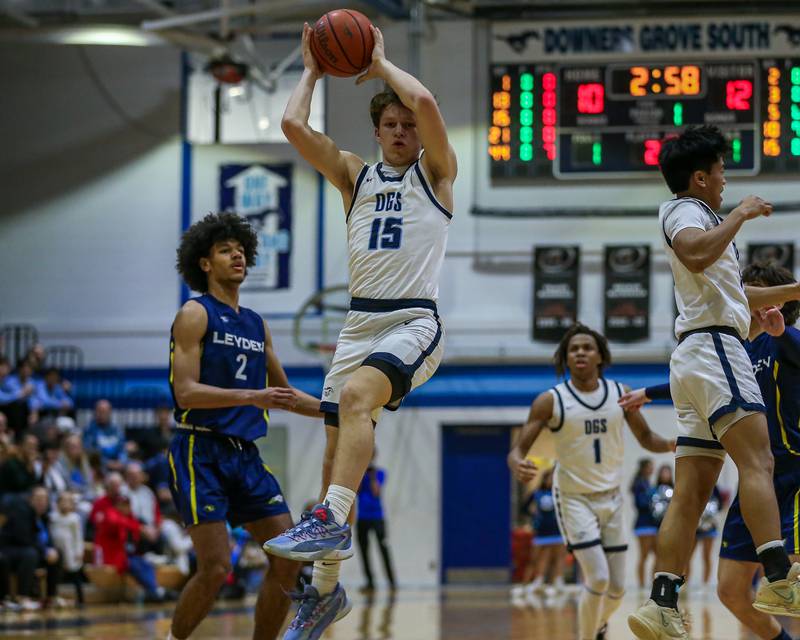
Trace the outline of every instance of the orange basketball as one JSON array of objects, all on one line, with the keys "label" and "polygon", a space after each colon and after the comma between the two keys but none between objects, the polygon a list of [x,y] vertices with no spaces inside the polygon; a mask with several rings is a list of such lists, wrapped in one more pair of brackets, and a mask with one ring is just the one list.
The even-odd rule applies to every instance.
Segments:
[{"label": "orange basketball", "polygon": [[311,40],[311,51],[323,71],[336,77],[349,77],[360,73],[370,65],[374,42],[372,33],[370,29],[371,23],[367,17],[358,11],[346,9],[329,11],[315,23]]}]

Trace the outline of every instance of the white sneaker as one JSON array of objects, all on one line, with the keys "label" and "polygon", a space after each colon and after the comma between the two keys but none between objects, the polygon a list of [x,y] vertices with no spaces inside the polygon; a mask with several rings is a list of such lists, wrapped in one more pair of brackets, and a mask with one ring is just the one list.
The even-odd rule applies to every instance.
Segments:
[{"label": "white sneaker", "polygon": [[27,598],[23,598],[25,599],[20,599],[19,604],[22,611],[26,612],[37,611],[43,607],[39,601]]},{"label": "white sneaker", "polygon": [[766,578],[762,578],[753,604],[754,608],[765,613],[795,617],[800,617],[800,563],[794,563],[789,572],[786,579],[780,580],[770,583]]},{"label": "white sneaker", "polygon": [[676,609],[658,606],[652,599],[643,604],[636,612],[628,616],[628,625],[631,631],[638,640],[689,640],[689,636],[686,630],[682,616]]}]

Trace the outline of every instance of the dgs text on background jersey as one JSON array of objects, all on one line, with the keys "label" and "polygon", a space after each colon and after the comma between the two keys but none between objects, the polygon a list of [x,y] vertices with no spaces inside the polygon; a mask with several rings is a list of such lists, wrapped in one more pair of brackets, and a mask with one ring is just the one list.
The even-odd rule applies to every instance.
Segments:
[{"label": "dgs text on background jersey", "polygon": [[[209,294],[191,299],[205,307],[208,319],[207,328],[201,344],[200,383],[226,389],[264,389],[267,385],[266,337],[263,319],[256,312],[240,306],[239,313]],[[266,435],[269,420],[267,411],[251,405],[212,409],[186,409],[179,406],[174,393],[173,378],[174,336],[170,337],[170,385],[173,395],[176,422],[212,428],[216,433],[251,441]]]}]

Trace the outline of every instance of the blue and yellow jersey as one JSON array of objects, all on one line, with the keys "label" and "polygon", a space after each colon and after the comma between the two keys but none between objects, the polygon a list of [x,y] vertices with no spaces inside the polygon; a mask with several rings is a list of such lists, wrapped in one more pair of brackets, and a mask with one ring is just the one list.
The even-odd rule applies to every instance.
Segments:
[{"label": "blue and yellow jersey", "polygon": [[775,460],[775,476],[800,469],[800,331],[792,327],[787,327],[783,336],[776,338],[764,333],[746,344],[754,369],[755,374],[766,406],[772,452]]},{"label": "blue and yellow jersey", "polygon": [[[200,383],[221,388],[236,389],[264,389],[267,385],[266,337],[263,319],[252,310],[240,306],[239,312],[208,294],[191,299],[206,308],[208,320],[207,329],[201,345]],[[176,422],[211,428],[217,433],[250,441],[266,435],[269,419],[267,411],[254,406],[237,406],[213,409],[186,409],[179,406],[175,397],[173,383],[174,336],[171,331],[170,352],[170,385],[173,395]]]}]

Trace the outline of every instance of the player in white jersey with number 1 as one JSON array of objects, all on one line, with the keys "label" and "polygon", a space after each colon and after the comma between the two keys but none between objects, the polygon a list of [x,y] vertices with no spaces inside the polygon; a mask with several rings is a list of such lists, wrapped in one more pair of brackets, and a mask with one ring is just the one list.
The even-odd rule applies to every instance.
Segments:
[{"label": "player in white jersey with number 1", "polygon": [[324,500],[309,513],[300,524],[266,543],[264,549],[278,556],[315,562],[312,583],[302,595],[299,611],[286,636],[286,640],[312,640],[347,610],[347,598],[338,582],[339,560],[351,555],[351,534],[347,521],[359,485],[371,459],[374,442],[373,426],[384,407],[396,410],[405,395],[431,377],[442,359],[443,329],[437,311],[438,283],[453,205],[452,187],[458,167],[436,99],[420,82],[385,59],[383,37],[378,29],[371,27],[375,43],[370,68],[356,83],[381,78],[389,87],[372,98],[370,109],[375,138],[381,148],[383,161],[371,166],[352,153],[339,150],[331,138],[309,128],[308,119],[313,89],[321,74],[309,48],[310,29],[306,24],[303,36],[304,73],[287,106],[281,126],[288,139],[303,157],[339,189],[343,199],[349,254],[351,306],[338,340],[331,368],[324,382],[321,409],[324,413],[328,443],[323,470]]},{"label": "player in white jersey with number 1", "polygon": [[550,429],[554,438],[557,459],[553,492],[559,529],[580,566],[584,577],[584,587],[579,604],[579,640],[605,640],[609,616],[618,608],[624,593],[624,567],[627,538],[621,489],[624,452],[623,439],[624,423],[628,424],[641,447],[654,452],[672,451],[675,444],[652,432],[639,411],[627,412],[617,405],[619,398],[628,390],[627,386],[603,377],[602,373],[612,360],[605,336],[578,323],[565,333],[553,355],[557,371],[561,377],[569,370],[569,379],[536,397],[520,436],[508,456],[509,466],[520,481],[527,482],[534,478],[537,468],[526,456],[543,429]]}]

